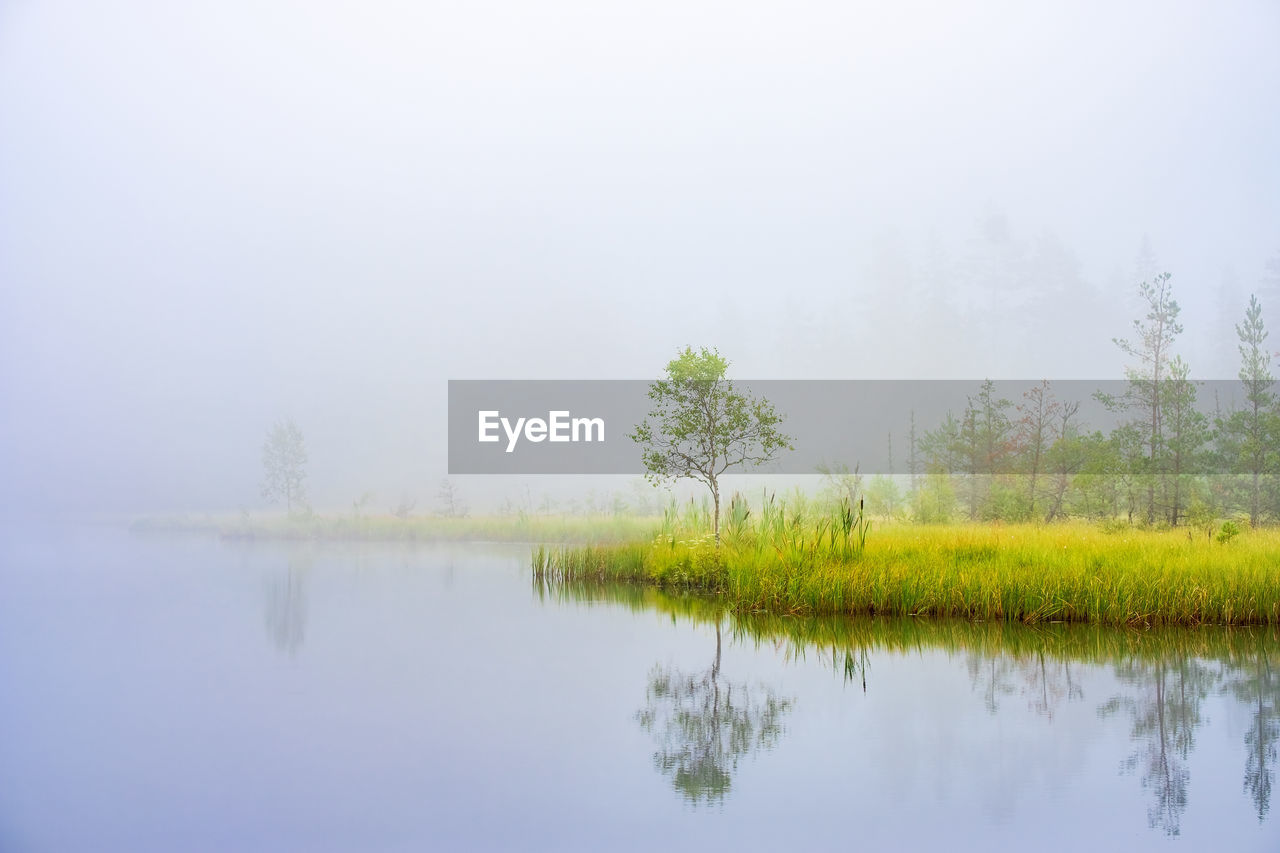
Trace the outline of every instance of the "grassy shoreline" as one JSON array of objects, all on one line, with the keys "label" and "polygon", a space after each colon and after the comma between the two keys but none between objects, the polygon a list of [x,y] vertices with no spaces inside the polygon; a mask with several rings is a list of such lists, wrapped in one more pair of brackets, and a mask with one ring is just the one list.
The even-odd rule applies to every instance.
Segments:
[{"label": "grassy shoreline", "polygon": [[549,582],[623,582],[715,594],[733,611],[812,615],[925,616],[1028,623],[1085,622],[1114,625],[1280,624],[1280,531],[1252,530],[1225,544],[1184,530],[1105,529],[1082,523],[1054,525],[897,525],[878,529],[863,545],[851,548],[838,531],[820,521],[763,528],[760,524],[727,536],[719,552],[710,540],[668,531],[648,541],[537,549],[532,557],[534,579]]}]

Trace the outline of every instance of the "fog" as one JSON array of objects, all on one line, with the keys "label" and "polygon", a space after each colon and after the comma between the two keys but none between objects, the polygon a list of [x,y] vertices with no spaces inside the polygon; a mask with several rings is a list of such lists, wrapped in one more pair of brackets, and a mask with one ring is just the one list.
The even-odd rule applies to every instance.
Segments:
[{"label": "fog", "polygon": [[[682,345],[718,346],[738,378],[1121,378],[1127,357],[1112,343],[1141,312],[1137,282],[1168,270],[1186,329],[1177,346],[1199,378],[1235,376],[1234,326],[1254,292],[1272,329],[1280,328],[1280,13],[1277,3],[642,3],[2,3],[0,8],[0,507],[6,514],[259,509],[262,437],[276,419],[293,417],[308,441],[310,494],[317,508],[343,508],[369,490],[386,506],[408,492],[426,509],[446,471],[446,381],[451,378],[653,378]],[[474,477],[463,482],[476,508],[544,481]]]}]

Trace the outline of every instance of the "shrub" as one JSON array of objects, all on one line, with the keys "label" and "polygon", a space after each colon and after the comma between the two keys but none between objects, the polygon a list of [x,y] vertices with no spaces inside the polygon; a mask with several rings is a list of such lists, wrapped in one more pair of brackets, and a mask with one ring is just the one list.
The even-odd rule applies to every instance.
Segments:
[{"label": "shrub", "polygon": [[1225,521],[1219,530],[1216,538],[1219,544],[1227,544],[1241,533],[1239,526],[1234,521]]}]

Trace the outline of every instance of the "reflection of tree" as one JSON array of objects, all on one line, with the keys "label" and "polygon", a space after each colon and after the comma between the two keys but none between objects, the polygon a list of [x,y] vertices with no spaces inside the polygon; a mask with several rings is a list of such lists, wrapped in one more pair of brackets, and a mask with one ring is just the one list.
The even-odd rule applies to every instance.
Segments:
[{"label": "reflection of tree", "polygon": [[646,707],[637,713],[637,720],[658,742],[653,764],[665,775],[671,775],[673,786],[694,804],[723,800],[731,785],[731,775],[744,755],[774,746],[782,732],[781,718],[791,707],[791,700],[777,697],[771,689],[760,685],[753,689],[720,679],[721,634],[717,623],[715,659],[707,672],[693,675],[657,666],[650,673]]},{"label": "reflection of tree", "polygon": [[[876,654],[898,656],[936,650],[952,659],[963,656],[974,692],[992,714],[1000,713],[1002,704],[1019,695],[1026,699],[1028,710],[1052,719],[1064,702],[1080,701],[1101,667],[1108,667],[1123,686],[1121,693],[1098,708],[1098,714],[1130,725],[1134,751],[1120,766],[1129,773],[1141,769],[1141,787],[1152,795],[1148,816],[1152,827],[1177,836],[1189,796],[1189,760],[1198,727],[1203,724],[1202,703],[1210,692],[1231,699],[1249,711],[1251,719],[1244,737],[1246,752],[1244,787],[1262,821],[1267,819],[1280,755],[1280,675],[1274,674],[1269,661],[1280,641],[1276,627],[1121,629],[1085,624],[1024,626],[1010,623],[969,623],[956,620],[896,619],[803,616],[736,612],[729,615],[735,637],[783,650],[787,659],[802,659],[810,650],[830,651],[832,671],[867,689],[867,675]],[[534,579],[537,593],[580,601],[616,601],[637,611],[657,609],[677,621],[714,625],[726,617],[721,606],[704,598],[672,595],[650,587]],[[709,689],[718,671],[718,659],[710,675],[697,679],[655,669],[648,710],[638,715],[646,727],[667,735],[659,741],[666,747],[680,732],[654,710],[669,707],[672,721],[690,701],[677,694]],[[659,766],[679,771],[678,750],[670,747],[654,756]],[[708,785],[694,788],[709,801],[715,794]],[[694,753],[690,746],[684,767],[690,767]],[[718,704],[713,690],[708,704]]]},{"label": "reflection of tree", "polygon": [[1024,692],[1031,697],[1030,707],[1037,713],[1052,720],[1057,704],[1063,700],[1070,701],[1083,699],[1083,688],[1072,675],[1070,660],[1047,662],[1045,654],[1043,650],[1037,652],[1034,660],[1024,661],[1021,667],[1025,685]]},{"label": "reflection of tree", "polygon": [[1269,811],[1276,756],[1276,742],[1280,737],[1280,680],[1273,675],[1265,649],[1259,651],[1252,665],[1246,665],[1233,672],[1229,685],[1232,693],[1244,705],[1250,708],[1252,719],[1245,737],[1247,753],[1243,786],[1252,798],[1260,823]]},{"label": "reflection of tree", "polygon": [[971,682],[975,689],[981,688],[986,710],[993,715],[998,711],[1000,697],[1019,693],[1027,697],[1030,709],[1052,721],[1057,705],[1063,701],[1075,701],[1083,698],[1083,687],[1073,677],[1070,660],[1049,660],[1041,649],[1032,656],[1021,658],[1000,654],[971,653],[967,656],[966,665]]},{"label": "reflection of tree", "polygon": [[980,653],[966,655],[966,667],[974,689],[981,687],[985,707],[991,715],[998,711],[1000,697],[1014,693],[1015,688],[1012,682],[1014,659],[1001,655],[984,655]]},{"label": "reflection of tree", "polygon": [[307,615],[307,603],[305,579],[307,566],[301,561],[290,558],[286,575],[270,580],[266,586],[264,616],[267,631],[277,648],[292,655],[300,648],[305,638]]},{"label": "reflection of tree", "polygon": [[1188,804],[1189,769],[1187,763],[1197,727],[1202,724],[1201,702],[1219,680],[1221,672],[1190,657],[1151,663],[1128,661],[1117,665],[1116,674],[1120,681],[1139,687],[1134,695],[1113,697],[1099,709],[1100,716],[1108,716],[1123,709],[1129,713],[1132,725],[1130,735],[1142,745],[1121,764],[1128,773],[1141,767],[1143,788],[1153,793],[1153,802],[1148,809],[1148,824],[1172,836],[1180,834],[1180,819]]}]

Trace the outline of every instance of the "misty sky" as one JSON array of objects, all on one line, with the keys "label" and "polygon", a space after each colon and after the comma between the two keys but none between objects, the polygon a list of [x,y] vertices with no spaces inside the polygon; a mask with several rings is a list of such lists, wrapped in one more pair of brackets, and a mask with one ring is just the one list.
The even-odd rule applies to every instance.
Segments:
[{"label": "misty sky", "polygon": [[308,437],[315,504],[341,508],[369,489],[387,506],[403,490],[428,505],[443,472],[447,378],[650,378],[684,344],[719,346],[739,378],[1119,377],[1126,361],[1110,338],[1127,333],[1140,277],[1169,270],[1186,331],[1178,346],[1199,377],[1235,375],[1234,331],[1250,292],[1259,293],[1272,328],[1280,330],[1280,274],[1267,271],[1280,248],[1280,4],[1275,3],[559,3],[71,3],[0,0],[0,452],[6,510],[258,509],[261,439],[274,419],[292,415]]}]

